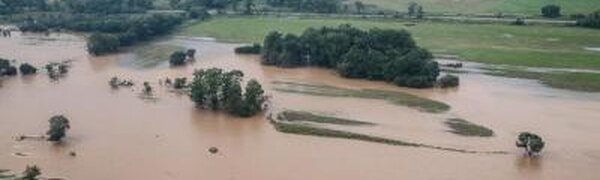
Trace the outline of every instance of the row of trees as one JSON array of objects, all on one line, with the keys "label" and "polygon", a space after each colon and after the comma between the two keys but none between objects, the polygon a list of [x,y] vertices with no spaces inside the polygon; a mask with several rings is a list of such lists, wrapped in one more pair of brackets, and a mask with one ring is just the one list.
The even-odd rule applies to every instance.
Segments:
[{"label": "row of trees", "polygon": [[106,19],[98,19],[87,21],[72,22],[74,26],[65,26],[65,28],[77,31],[89,32],[90,31],[98,31],[90,36],[87,43],[88,51],[92,54],[99,55],[118,51],[119,47],[132,45],[140,41],[145,41],[157,36],[162,35],[167,33],[178,25],[183,22],[184,18],[182,16],[172,15],[160,15],[156,14],[139,17],[132,17],[119,20],[110,18]]},{"label": "row of trees", "polygon": [[29,75],[37,73],[37,68],[27,63],[24,63],[19,66],[19,68],[17,68],[13,65],[12,64],[10,60],[0,58],[0,77],[3,76],[12,76],[17,75],[17,70],[21,72],[22,75]]},{"label": "row of trees", "polygon": [[265,100],[264,92],[261,85],[254,79],[248,81],[243,93],[241,83],[244,75],[240,70],[226,71],[216,68],[210,68],[212,69],[198,70],[194,73],[194,78],[190,85],[191,91],[191,99],[199,107],[203,107],[210,108],[215,110],[222,109],[231,114],[243,117],[248,117],[254,115],[262,110],[262,106]]},{"label": "row of trees", "polygon": [[424,88],[433,86],[439,74],[438,64],[432,60],[432,54],[427,50],[417,46],[410,34],[404,30],[393,30],[373,29],[365,31],[346,25],[342,25],[336,28],[324,27],[319,29],[309,28],[301,35],[288,34],[284,35],[278,32],[272,32],[267,35],[264,42],[262,64],[284,67],[317,66],[335,69],[342,76],[350,78],[363,78],[373,80],[384,80],[402,86]]},{"label": "row of trees", "polygon": [[273,7],[282,7],[289,8],[295,11],[309,12],[326,13],[335,13],[339,11],[341,6],[341,0],[266,0],[267,4]]}]

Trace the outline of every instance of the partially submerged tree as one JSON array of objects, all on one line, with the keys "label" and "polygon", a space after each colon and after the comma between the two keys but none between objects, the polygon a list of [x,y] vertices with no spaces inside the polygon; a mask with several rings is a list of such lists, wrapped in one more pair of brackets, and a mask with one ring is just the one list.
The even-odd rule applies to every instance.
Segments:
[{"label": "partially submerged tree", "polygon": [[70,127],[69,121],[65,116],[61,115],[57,115],[52,117],[51,117],[49,121],[50,127],[48,128],[50,128],[46,133],[49,137],[48,136],[48,141],[53,141],[55,142],[60,141],[66,136],[66,132]]},{"label": "partially submerged tree", "polygon": [[191,59],[195,59],[196,49],[188,49],[186,52],[186,54],[187,58]]},{"label": "partially submerged tree", "polygon": [[526,152],[529,156],[532,156],[541,152],[545,145],[545,143],[541,137],[533,133],[527,132],[523,132],[519,134],[519,135],[516,142],[516,146],[520,148],[524,148]]},{"label": "partially submerged tree", "polygon": [[152,93],[152,88],[149,83],[150,82],[144,82],[143,85],[144,86],[142,92],[147,95],[153,94]]},{"label": "partially submerged tree", "polygon": [[187,78],[183,77],[181,78],[176,78],[174,79],[173,88],[176,89],[183,89],[187,87],[188,86],[187,83]]},{"label": "partially submerged tree", "polygon": [[36,68],[33,66],[27,63],[24,63],[19,66],[19,69],[22,75],[26,75],[35,74],[37,72],[37,68]]},{"label": "partially submerged tree", "polygon": [[170,56],[170,58],[169,62],[171,66],[180,66],[185,64],[186,56],[187,56],[185,52],[181,51],[175,51],[177,52],[173,52]]},{"label": "partially submerged tree", "polygon": [[12,65],[11,64],[10,60],[0,58],[0,76],[12,76],[17,75],[17,68]]},{"label": "partially submerged tree", "polygon": [[35,166],[27,166],[24,172],[22,173],[22,177],[17,179],[24,180],[38,180],[40,175],[41,175],[41,171],[38,167],[34,165]]},{"label": "partially submerged tree", "polygon": [[439,87],[444,88],[454,87],[458,87],[459,85],[459,78],[457,76],[453,75],[446,75],[442,77],[438,80],[438,83]]}]

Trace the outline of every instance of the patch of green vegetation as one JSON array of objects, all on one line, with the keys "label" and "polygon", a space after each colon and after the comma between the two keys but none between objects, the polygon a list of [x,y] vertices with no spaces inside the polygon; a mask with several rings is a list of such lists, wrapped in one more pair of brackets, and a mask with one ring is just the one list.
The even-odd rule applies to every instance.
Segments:
[{"label": "patch of green vegetation", "polygon": [[326,85],[319,85],[291,82],[275,81],[271,83],[275,84],[274,90],[282,92],[308,94],[318,96],[343,97],[347,97],[362,98],[384,100],[394,104],[418,109],[426,112],[437,113],[443,112],[449,110],[450,106],[444,103],[420,97],[402,92],[367,89],[361,89],[357,90],[340,88]]},{"label": "patch of green vegetation", "polygon": [[409,22],[393,20],[376,20],[321,18],[306,19],[300,18],[281,18],[257,16],[259,17],[217,17],[205,22],[198,23],[182,30],[181,34],[191,36],[208,36],[217,38],[219,41],[251,43],[255,42],[262,43],[265,36],[272,31],[299,34],[309,27],[320,27],[324,26],[333,27],[343,24],[347,24],[364,29],[378,28],[389,29],[405,29],[410,31],[419,45],[428,49],[435,53],[448,54],[456,54],[467,60],[495,64],[504,64],[537,67],[545,67],[591,69],[600,69],[600,53],[586,50],[583,47],[600,47],[600,34],[597,30],[573,27],[539,26],[516,26],[497,24],[467,24],[436,22],[424,22],[418,23],[414,26],[405,26]]},{"label": "patch of green vegetation", "polygon": [[149,68],[154,67],[160,64],[169,60],[170,56],[173,52],[182,51],[186,49],[178,46],[170,45],[145,45],[135,49],[134,52],[137,57],[132,63],[133,66],[141,68]]},{"label": "patch of green vegetation", "polygon": [[506,77],[531,79],[539,81],[541,83],[550,87],[577,91],[588,92],[600,92],[600,74],[596,73],[574,72],[535,72],[523,70],[515,69],[501,69],[491,68],[486,74]]},{"label": "patch of green vegetation", "polygon": [[303,111],[299,111],[287,110],[279,114],[279,116],[283,116],[281,118],[277,118],[282,120],[295,122],[300,121],[305,121],[310,122],[330,124],[343,125],[375,125],[375,123],[361,121],[339,118],[313,114],[313,113]]},{"label": "patch of green vegetation", "polygon": [[490,137],[494,135],[494,131],[490,129],[480,125],[474,124],[463,119],[455,118],[451,118],[446,121],[445,124],[452,129],[452,130],[448,132],[464,136],[473,136],[486,137]]}]

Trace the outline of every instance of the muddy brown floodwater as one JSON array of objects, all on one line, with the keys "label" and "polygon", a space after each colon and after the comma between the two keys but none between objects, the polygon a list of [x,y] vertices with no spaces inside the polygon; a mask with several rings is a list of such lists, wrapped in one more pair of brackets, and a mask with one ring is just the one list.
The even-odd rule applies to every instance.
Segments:
[{"label": "muddy brown floodwater", "polygon": [[[197,62],[184,68],[169,68],[165,62],[154,67],[140,68],[130,65],[136,58],[135,54],[128,53],[99,57],[89,57],[85,51],[85,43],[80,35],[52,34],[48,36],[14,33],[12,38],[0,38],[0,56],[41,66],[50,61],[74,60],[69,75],[57,81],[50,81],[43,72],[35,76],[6,78],[0,90],[0,169],[9,169],[20,172],[27,165],[35,164],[41,167],[45,176],[91,180],[122,179],[203,179],[220,180],[243,179],[266,180],[347,179],[363,180],[368,179],[565,179],[600,180],[600,143],[596,142],[600,135],[600,94],[574,92],[547,88],[533,81],[510,79],[470,73],[461,74],[461,88],[453,90],[419,90],[400,88],[383,83],[339,78],[331,71],[313,68],[283,69],[261,66],[256,56],[240,56],[233,53],[234,45],[176,37],[158,42],[198,49]],[[209,67],[241,70],[249,77],[258,79],[273,97],[274,110],[288,109],[312,111],[377,123],[374,127],[349,127],[348,130],[413,142],[463,149],[508,151],[508,154],[468,154],[420,148],[387,145],[342,139],[336,139],[278,133],[265,119],[264,113],[246,120],[215,112],[195,109],[188,97],[177,95],[158,85],[158,79],[168,77],[191,76],[194,69]],[[349,88],[369,88],[402,91],[444,102],[453,107],[449,112],[438,114],[431,114],[377,100],[323,97],[278,92],[270,90],[270,82],[276,80],[326,84]],[[44,133],[48,125],[47,119],[54,114],[65,114],[71,121],[71,128],[64,144],[56,145],[36,140],[15,141],[14,137],[21,134],[34,135]],[[443,122],[448,117],[459,117],[495,130],[495,136],[490,138],[466,137],[451,134]],[[514,141],[519,132],[528,130],[542,135],[547,143],[543,156],[538,159],[523,158],[521,150],[514,148]],[[107,82],[113,76],[133,79],[138,84],[148,80],[155,88],[156,101],[149,102],[139,99],[140,88],[111,90]],[[208,149],[213,146],[220,148],[218,154],[209,154]],[[77,152],[77,157],[68,156],[71,151]]]}]

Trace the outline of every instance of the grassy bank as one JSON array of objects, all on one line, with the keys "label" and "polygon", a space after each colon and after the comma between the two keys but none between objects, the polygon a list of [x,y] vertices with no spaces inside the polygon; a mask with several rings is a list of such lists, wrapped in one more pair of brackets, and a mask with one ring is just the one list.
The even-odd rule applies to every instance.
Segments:
[{"label": "grassy bank", "polygon": [[208,21],[196,24],[182,30],[180,35],[197,36],[207,36],[214,37],[221,41],[232,42],[262,42],[264,36],[269,32],[274,30],[299,34],[309,27],[336,26],[342,24],[349,24],[361,28],[381,28],[406,29],[412,33],[418,44],[427,48],[435,53],[446,54],[456,54],[467,60],[495,64],[501,64],[542,67],[593,69],[600,70],[600,52],[587,51],[583,47],[600,47],[600,33],[596,30],[571,27],[531,26],[517,26],[494,24],[467,24],[423,22],[413,26],[406,26],[406,22],[385,20],[333,19],[310,19],[263,17],[218,17]]},{"label": "grassy bank", "polygon": [[340,118],[321,115],[314,114],[309,112],[301,111],[296,111],[288,110],[281,113],[280,112],[278,119],[280,119],[293,122],[309,122],[329,124],[342,125],[360,126],[365,125],[374,125],[376,124],[368,122],[346,119]]},{"label": "grassy bank", "polygon": [[536,80],[545,85],[555,88],[564,89],[587,92],[600,92],[600,74],[596,73],[572,72],[533,72],[521,70],[513,69],[488,69],[490,70],[487,74],[491,75],[507,77],[516,78],[522,78]]},{"label": "grassy bank", "polygon": [[451,118],[453,119],[449,119],[444,123],[453,130],[449,131],[449,132],[464,136],[473,136],[486,137],[490,137],[494,135],[494,132],[490,129],[480,125],[474,124],[465,120],[456,118]]},{"label": "grassy bank", "polygon": [[274,90],[282,92],[306,94],[320,96],[364,98],[371,99],[384,100],[394,104],[418,109],[426,112],[437,113],[446,111],[450,109],[450,106],[444,103],[412,95],[407,93],[392,91],[387,91],[367,89],[347,89],[331,86],[289,82],[276,81],[272,83],[275,85]]}]

